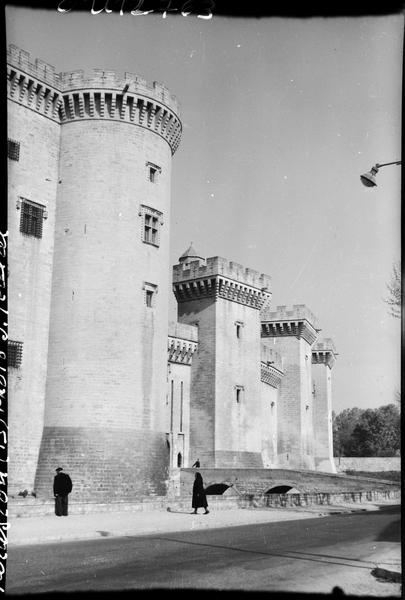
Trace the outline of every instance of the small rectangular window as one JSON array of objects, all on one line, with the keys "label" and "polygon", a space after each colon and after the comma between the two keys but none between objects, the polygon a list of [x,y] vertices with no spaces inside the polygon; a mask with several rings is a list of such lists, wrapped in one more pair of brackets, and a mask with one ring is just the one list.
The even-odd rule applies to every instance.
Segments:
[{"label": "small rectangular window", "polygon": [[20,149],[20,142],[15,141],[11,139],[8,139],[8,158],[12,160],[19,161]]},{"label": "small rectangular window", "polygon": [[235,322],[236,330],[236,336],[237,338],[241,338],[242,336],[242,331],[243,325],[244,325],[242,321],[237,321]]},{"label": "small rectangular window", "polygon": [[21,210],[20,221],[20,232],[25,235],[40,238],[42,238],[43,222],[44,218],[46,218],[47,214],[44,206],[25,199],[21,199],[20,210]]},{"label": "small rectangular window", "polygon": [[243,397],[244,388],[245,387],[237,385],[239,386],[235,386],[236,400],[237,404],[241,402]]},{"label": "small rectangular window", "polygon": [[146,307],[151,308],[155,307],[155,296],[157,292],[157,286],[153,284],[149,283],[145,283],[144,286],[145,299],[145,303]]},{"label": "small rectangular window", "polygon": [[153,183],[157,183],[159,174],[161,173],[161,168],[157,165],[151,162],[147,162],[146,164],[148,171],[148,178],[149,182]]},{"label": "small rectangular window", "polygon": [[8,366],[12,368],[20,368],[22,360],[23,342],[8,340],[7,357]]},{"label": "small rectangular window", "polygon": [[154,292],[150,290],[146,290],[146,306],[151,307],[152,307],[153,293]]}]

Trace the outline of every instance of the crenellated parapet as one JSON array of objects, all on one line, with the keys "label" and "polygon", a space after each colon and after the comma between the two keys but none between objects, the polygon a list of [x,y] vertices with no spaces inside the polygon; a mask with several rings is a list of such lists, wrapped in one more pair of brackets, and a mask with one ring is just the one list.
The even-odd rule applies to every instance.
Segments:
[{"label": "crenellated parapet", "polygon": [[164,138],[170,146],[173,155],[180,142],[182,127],[178,114],[179,105],[177,100],[162,83],[155,82],[151,85],[137,75],[127,72],[120,74],[114,71],[95,69],[88,74],[81,70],[56,74],[53,66],[38,59],[33,63],[28,53],[11,44],[7,55],[8,61],[7,74],[9,99],[61,124],[78,120],[109,120],[128,123],[150,130]]},{"label": "crenellated parapet", "polygon": [[292,310],[287,310],[286,306],[278,306],[276,311],[263,310],[261,316],[261,337],[276,337],[293,336],[305,339],[311,346],[317,338],[319,330],[317,317],[304,305],[293,305]]},{"label": "crenellated parapet", "polygon": [[328,338],[323,338],[323,339],[315,343],[312,349],[312,364],[323,364],[327,365],[331,370],[335,363],[338,353],[337,353],[332,339]]},{"label": "crenellated parapet", "polygon": [[284,375],[281,355],[273,349],[268,347],[263,343],[261,343],[261,381],[275,388],[278,388]]},{"label": "crenellated parapet", "polygon": [[191,365],[193,355],[198,347],[198,327],[191,325],[175,322],[169,322],[168,339],[168,362]]},{"label": "crenellated parapet", "polygon": [[222,298],[260,310],[271,297],[270,288],[270,277],[236,263],[220,257],[211,257],[206,260],[206,264],[201,265],[201,261],[193,261],[185,265],[181,264],[173,266],[173,290],[178,303],[206,297]]}]

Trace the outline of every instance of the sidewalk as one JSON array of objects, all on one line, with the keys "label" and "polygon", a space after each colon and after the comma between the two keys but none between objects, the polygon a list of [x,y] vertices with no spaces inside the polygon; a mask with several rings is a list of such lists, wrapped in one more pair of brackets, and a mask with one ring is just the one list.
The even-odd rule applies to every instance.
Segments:
[{"label": "sidewalk", "polygon": [[20,545],[95,539],[106,537],[135,536],[169,532],[190,531],[260,523],[264,523],[313,518],[345,512],[359,512],[367,510],[379,510],[378,505],[368,504],[337,505],[317,506],[301,508],[234,508],[216,511],[212,508],[207,516],[201,511],[195,515],[183,508],[172,508],[139,512],[110,512],[70,515],[66,517],[58,517],[52,515],[18,518],[10,518],[8,525],[8,543],[10,547]]}]

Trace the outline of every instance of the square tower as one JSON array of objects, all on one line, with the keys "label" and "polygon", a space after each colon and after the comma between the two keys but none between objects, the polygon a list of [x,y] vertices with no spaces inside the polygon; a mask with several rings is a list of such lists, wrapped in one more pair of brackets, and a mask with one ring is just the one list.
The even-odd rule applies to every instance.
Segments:
[{"label": "square tower", "polygon": [[280,397],[278,409],[278,462],[280,467],[304,469],[314,469],[313,426],[313,407],[311,370],[312,358],[311,346],[317,338],[318,331],[316,318],[305,305],[294,305],[292,310],[287,310],[285,306],[278,306],[276,311],[263,311],[262,315],[261,332],[262,340],[266,346],[273,347],[282,357],[282,368],[284,375],[280,385]]},{"label": "square tower", "polygon": [[325,338],[320,341],[315,343],[312,349],[312,367],[313,387],[314,409],[314,446],[315,464],[316,470],[336,473],[336,468],[334,463],[333,450],[332,411],[332,392],[331,371],[335,363],[337,353],[332,339]]},{"label": "square tower", "polygon": [[191,377],[190,442],[191,456],[199,457],[202,467],[262,467],[261,446],[261,417],[260,344],[260,310],[270,298],[270,277],[219,257],[208,258],[205,262],[200,256],[190,262],[184,254],[179,264],[173,267],[173,288],[178,304],[178,320],[183,323],[198,325],[199,350],[193,358]]}]

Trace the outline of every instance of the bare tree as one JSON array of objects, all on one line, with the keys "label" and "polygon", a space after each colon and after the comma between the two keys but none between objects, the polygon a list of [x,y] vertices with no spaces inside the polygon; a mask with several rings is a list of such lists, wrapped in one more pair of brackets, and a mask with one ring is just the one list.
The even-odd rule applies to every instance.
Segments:
[{"label": "bare tree", "polygon": [[386,302],[389,307],[389,311],[392,316],[396,318],[401,318],[402,295],[401,276],[401,266],[400,262],[398,262],[393,264],[393,269],[390,282],[386,284],[389,292],[389,296],[383,300]]}]

